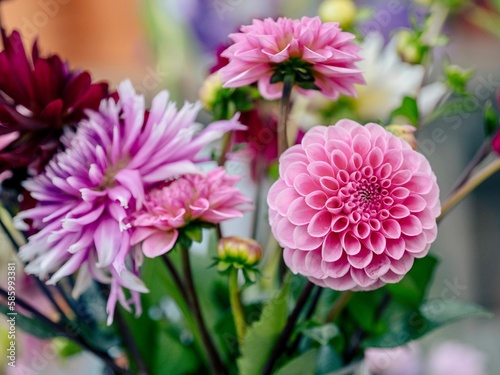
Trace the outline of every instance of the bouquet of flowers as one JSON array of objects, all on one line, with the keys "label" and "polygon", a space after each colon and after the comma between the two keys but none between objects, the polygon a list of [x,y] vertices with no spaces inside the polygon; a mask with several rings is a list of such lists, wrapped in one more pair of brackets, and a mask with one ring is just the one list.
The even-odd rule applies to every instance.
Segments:
[{"label": "bouquet of flowers", "polygon": [[[437,57],[449,40],[442,30],[448,14],[463,4],[459,1],[437,0],[420,5],[408,26],[388,36],[369,27],[378,14],[358,10],[351,0],[325,0],[319,9],[319,16],[296,19],[285,17],[256,19],[229,35],[230,42],[217,50],[217,61],[200,90],[200,102],[177,107],[166,90],[158,93],[149,105],[127,79],[113,89],[105,82],[95,83],[88,72],[73,70],[57,55],[41,56],[36,42],[28,54],[18,31],[2,31],[3,50],[0,54],[0,115],[1,249],[3,262],[9,266],[7,282],[1,281],[1,311],[22,330],[36,338],[53,340],[59,353],[68,357],[85,350],[101,358],[108,374],[174,374],[325,374],[384,373],[369,364],[375,349],[402,347],[445,324],[471,316],[490,316],[482,307],[450,298],[429,299],[426,294],[439,259],[429,251],[438,234],[438,223],[465,197],[500,168],[500,139],[498,115],[490,102],[484,107],[485,141],[448,196],[440,200],[439,178],[418,146],[418,132],[456,110],[459,102],[472,97],[467,85],[474,73]],[[16,329],[8,326],[10,353],[8,366],[16,367]],[[202,108],[213,117],[208,125],[195,122]],[[244,166],[233,174],[230,165]]]}]

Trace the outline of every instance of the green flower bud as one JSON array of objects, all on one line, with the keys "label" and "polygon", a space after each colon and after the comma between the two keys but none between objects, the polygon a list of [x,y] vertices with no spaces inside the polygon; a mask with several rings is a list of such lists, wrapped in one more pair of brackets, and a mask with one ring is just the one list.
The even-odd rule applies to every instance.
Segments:
[{"label": "green flower bud", "polygon": [[233,236],[220,239],[218,245],[217,252],[219,259],[219,269],[222,271],[232,266],[236,268],[251,268],[258,264],[262,256],[262,248],[257,241],[250,239]]},{"label": "green flower bud", "polygon": [[397,32],[397,51],[403,61],[412,64],[421,64],[425,57],[429,49],[420,39],[420,36],[410,30],[405,29]]}]

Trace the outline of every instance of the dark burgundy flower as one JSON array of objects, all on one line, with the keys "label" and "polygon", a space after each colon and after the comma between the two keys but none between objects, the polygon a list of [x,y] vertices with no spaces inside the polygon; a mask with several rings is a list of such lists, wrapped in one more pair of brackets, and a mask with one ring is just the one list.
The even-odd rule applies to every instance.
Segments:
[{"label": "dark burgundy flower", "polygon": [[[247,126],[247,130],[234,132],[233,138],[234,144],[245,144],[242,154],[251,160],[251,171],[253,179],[258,180],[261,173],[267,171],[270,166],[278,160],[277,134],[278,117],[266,103],[256,102],[252,110],[241,112],[239,120],[241,123]],[[295,143],[300,143],[304,133],[299,129]]]},{"label": "dark burgundy flower", "polygon": [[221,56],[222,52],[226,50],[227,49],[229,45],[223,44],[225,45],[220,45],[217,47],[215,52],[216,56],[216,61],[214,65],[209,69],[210,74],[214,73],[224,67],[229,63],[229,59]]},{"label": "dark burgundy flower", "polygon": [[33,46],[31,57],[26,54],[19,32],[13,31],[9,37],[2,29],[2,38],[4,49],[0,54],[0,140],[4,141],[0,151],[0,173],[9,170],[23,169],[27,167],[36,172],[40,172],[51,157],[60,146],[60,139],[65,125],[73,126],[85,116],[85,109],[97,110],[102,99],[108,96],[108,85],[104,83],[92,83],[90,75],[87,71],[70,70],[67,64],[58,55],[40,56],[36,41]]}]

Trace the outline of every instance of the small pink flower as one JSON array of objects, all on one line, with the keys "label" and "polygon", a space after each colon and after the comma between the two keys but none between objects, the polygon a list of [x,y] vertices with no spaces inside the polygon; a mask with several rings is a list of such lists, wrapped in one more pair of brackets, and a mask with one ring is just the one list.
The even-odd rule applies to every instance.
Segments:
[{"label": "small pink flower", "polygon": [[[284,67],[297,68],[311,76],[312,80],[324,95],[334,100],[341,94],[352,96],[356,95],[354,83],[360,84],[364,83],[360,70],[353,64],[361,59],[358,55],[359,47],[351,41],[356,37],[340,29],[337,23],[322,23],[319,17],[312,18],[304,17],[299,20],[284,18],[273,19],[269,18],[262,20],[254,19],[252,25],[243,26],[240,32],[228,36],[235,42],[220,55],[229,59],[229,64],[220,70],[225,87],[239,87],[258,82],[260,93],[267,99],[276,99],[280,97],[282,92],[283,82],[271,83],[271,78],[276,71]],[[306,93],[307,89],[299,88],[299,92]]]},{"label": "small pink flower", "polygon": [[317,126],[307,132],[300,145],[293,146],[280,157],[280,178],[272,187],[268,195],[270,222],[274,235],[284,249],[284,258],[287,265],[294,273],[300,273],[319,285],[337,290],[373,290],[387,283],[399,282],[413,265],[414,258],[425,257],[437,234],[436,218],[440,213],[439,190],[434,173],[425,157],[412,149],[407,142],[393,135],[377,124],[361,125],[351,120],[341,120],[334,127]]},{"label": "small pink flower", "polygon": [[142,242],[142,250],[147,257],[157,257],[171,250],[177,241],[179,234],[178,229],[184,227],[193,222],[217,224],[230,219],[241,217],[251,201],[241,193],[234,185],[240,177],[227,175],[222,167],[208,172],[206,176],[195,174],[184,175],[163,187],[154,189],[147,195],[143,208],[128,220],[135,229],[131,239],[131,244],[135,245]]}]

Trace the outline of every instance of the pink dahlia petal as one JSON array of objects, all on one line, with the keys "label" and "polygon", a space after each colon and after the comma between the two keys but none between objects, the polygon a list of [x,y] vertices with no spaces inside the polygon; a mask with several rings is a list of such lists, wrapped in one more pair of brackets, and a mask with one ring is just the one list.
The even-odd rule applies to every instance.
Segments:
[{"label": "pink dahlia petal", "polygon": [[424,156],[413,150],[379,125],[371,124],[364,126],[350,120],[342,120],[333,126],[312,128],[304,137],[301,144],[293,146],[284,153],[280,160],[280,178],[271,188],[268,196],[269,218],[273,233],[284,250],[285,263],[295,272],[303,275],[319,285],[340,290],[373,290],[387,283],[399,282],[411,268],[415,259],[426,255],[437,234],[436,218],[440,213],[439,190],[435,176]]},{"label": "pink dahlia petal", "polygon": [[178,230],[173,229],[169,231],[162,231],[156,230],[154,234],[150,236],[144,241],[142,245],[142,249],[144,253],[147,257],[152,258],[163,255],[169,251],[173,248],[178,237]]},{"label": "pink dahlia petal", "polygon": [[204,175],[198,168],[195,174],[187,174],[161,186],[153,189],[146,195],[142,209],[134,213],[125,220],[134,228],[131,241],[133,245],[141,244],[143,253],[149,257],[157,257],[171,250],[174,246],[179,235],[178,229],[186,226],[193,222],[217,224],[230,219],[242,216],[244,211],[249,209],[250,200],[244,196],[240,192],[234,185],[238,181],[238,177],[226,175],[224,168],[217,168]]},{"label": "pink dahlia petal", "polygon": [[[236,119],[217,122],[200,131],[195,119],[200,107],[187,104],[180,110],[176,110],[175,104],[168,101],[168,93],[162,92],[154,99],[151,111],[145,108],[144,98],[136,94],[130,82],[123,82],[118,89],[118,101],[111,99],[102,101],[98,112],[87,112],[88,119],[80,122],[76,134],[68,137],[66,150],[56,155],[41,174],[25,183],[25,187],[38,202],[37,207],[21,213],[16,220],[32,220],[32,227],[37,231],[21,249],[20,256],[29,263],[26,270],[43,278],[53,273],[51,283],[78,270],[99,282],[112,285],[107,307],[110,322],[117,300],[126,308],[130,308],[124,289],[130,289],[131,300],[135,305],[136,313],[140,313],[140,299],[138,294],[148,291],[138,277],[142,254],[133,246],[155,235],[146,225],[131,236],[130,225],[125,219],[147,204],[146,192],[166,180],[187,172],[200,173],[194,164],[200,150],[226,131],[242,128]],[[88,77],[72,83],[68,96],[78,101],[77,91],[89,84]],[[222,216],[234,216],[235,212],[227,211],[228,204],[217,202],[210,205],[210,209]],[[164,252],[175,239],[171,236],[158,242],[164,247],[153,246],[151,253]],[[79,294],[90,284],[79,277],[76,289]],[[163,221],[143,217],[150,225],[165,226]],[[182,211],[180,207],[173,207],[172,212],[178,215],[169,218],[175,221]],[[231,196],[235,202],[242,202],[234,192]],[[222,183],[209,186],[217,191]],[[228,190],[221,190],[221,194],[226,194]]]},{"label": "pink dahlia petal", "polygon": [[[358,53],[359,47],[352,42],[354,35],[344,32],[339,28],[337,23],[321,23],[319,17],[311,18],[304,17],[300,20],[293,20],[285,18],[258,20],[254,19],[252,25],[243,26],[240,32],[228,36],[235,42],[220,55],[228,59],[229,63],[219,70],[225,87],[239,87],[258,82],[258,86],[262,96],[268,99],[277,99],[281,95],[283,82],[271,83],[271,78],[276,70],[281,70],[286,64],[298,64],[302,70],[307,69],[314,79],[316,85],[326,97],[336,99],[340,94],[356,96],[354,85],[364,83],[360,70],[356,69],[355,62],[360,60]],[[300,93],[307,91],[299,88]]]}]

